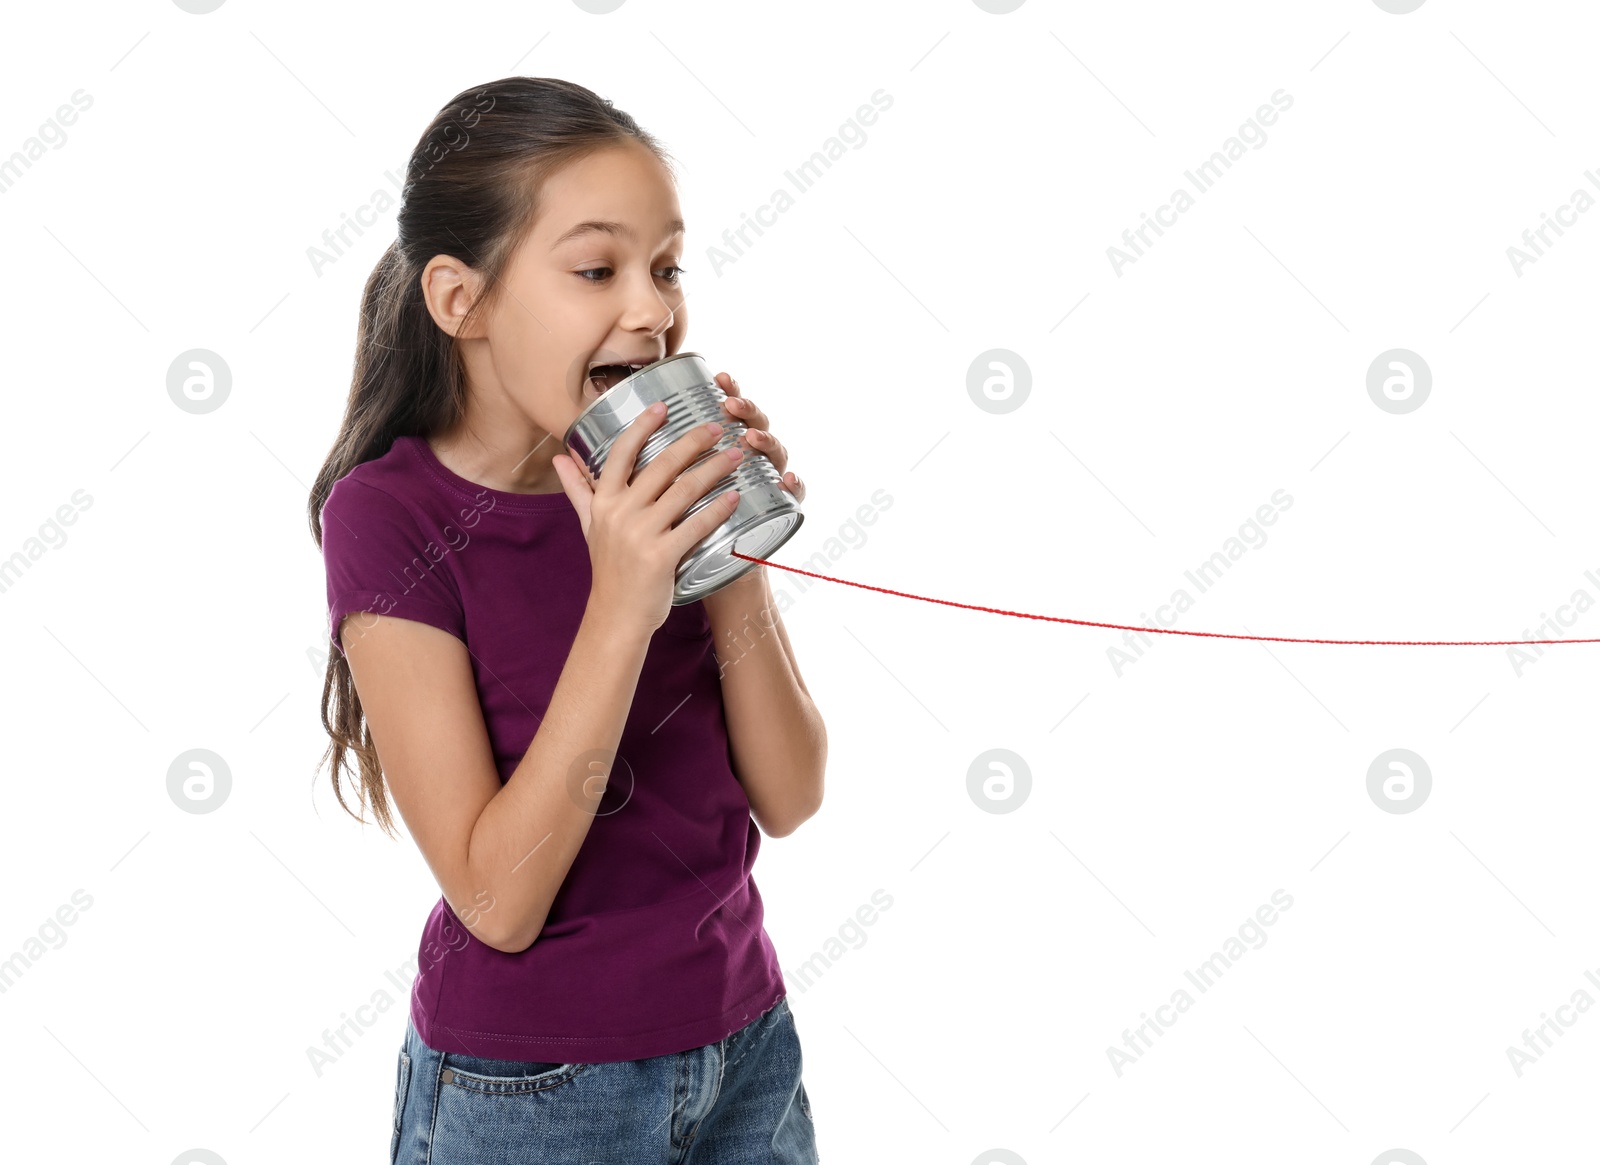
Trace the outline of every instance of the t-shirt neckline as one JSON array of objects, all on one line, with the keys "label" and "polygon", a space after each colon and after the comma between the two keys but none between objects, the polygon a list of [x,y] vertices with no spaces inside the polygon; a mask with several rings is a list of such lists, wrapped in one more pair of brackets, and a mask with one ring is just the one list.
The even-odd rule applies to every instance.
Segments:
[{"label": "t-shirt neckline", "polygon": [[467,501],[476,503],[485,496],[493,501],[495,507],[517,512],[543,512],[565,510],[571,511],[571,504],[564,490],[548,493],[518,493],[496,489],[473,482],[452,471],[439,460],[426,438],[417,436],[404,436],[396,439],[409,448],[427,471],[443,488]]}]

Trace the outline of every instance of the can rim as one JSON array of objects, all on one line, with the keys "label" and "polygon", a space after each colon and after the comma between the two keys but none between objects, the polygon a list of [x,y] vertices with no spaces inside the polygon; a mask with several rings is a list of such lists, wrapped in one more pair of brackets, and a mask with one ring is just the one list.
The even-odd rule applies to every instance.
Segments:
[{"label": "can rim", "polygon": [[582,422],[603,402],[611,395],[619,393],[636,378],[661,366],[677,360],[691,357],[704,361],[703,355],[695,351],[682,351],[662,358],[631,373],[583,408],[567,428],[563,436],[563,444],[570,448],[571,438]]}]

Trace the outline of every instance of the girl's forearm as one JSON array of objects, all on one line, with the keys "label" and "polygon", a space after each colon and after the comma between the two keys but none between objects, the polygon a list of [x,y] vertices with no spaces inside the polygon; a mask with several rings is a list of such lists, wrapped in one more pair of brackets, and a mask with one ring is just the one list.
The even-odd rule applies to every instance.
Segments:
[{"label": "girl's forearm", "polygon": [[757,823],[772,837],[786,836],[817,811],[822,801],[827,748],[826,728],[804,684],[792,647],[770,591],[764,567],[756,567],[736,582],[704,598],[719,664],[730,748],[735,773],[744,787]]},{"label": "girl's forearm", "polygon": [[483,915],[498,948],[512,953],[528,948],[539,935],[552,902],[585,840],[605,788],[652,636],[590,604],[585,613],[543,719],[517,768],[479,816],[470,840],[468,861],[477,885],[487,887],[495,905]]}]

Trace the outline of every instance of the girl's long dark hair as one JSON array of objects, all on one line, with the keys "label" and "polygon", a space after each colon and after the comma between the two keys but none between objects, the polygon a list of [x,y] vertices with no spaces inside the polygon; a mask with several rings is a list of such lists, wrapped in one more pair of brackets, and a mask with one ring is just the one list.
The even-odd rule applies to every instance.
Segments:
[{"label": "girl's long dark hair", "polygon": [[[322,545],[321,512],[334,484],[359,464],[384,455],[400,435],[428,436],[454,426],[464,411],[466,384],[452,335],[439,328],[426,308],[419,279],[424,266],[438,254],[450,255],[481,273],[484,291],[470,309],[475,313],[488,307],[510,257],[533,223],[541,183],[559,167],[602,148],[630,142],[642,144],[671,169],[671,156],[626,113],[583,86],[560,79],[514,76],[461,92],[440,110],[416,144],[408,164],[397,217],[397,237],[374,267],[362,293],[351,387],[340,430],[309,494],[309,522],[318,547]],[[331,740],[321,760],[329,765],[335,796],[346,812],[364,821],[345,800],[340,775],[353,771],[363,810],[370,803],[380,828],[392,835],[393,821],[379,761],[346,658],[330,650],[321,705],[322,722]]]}]

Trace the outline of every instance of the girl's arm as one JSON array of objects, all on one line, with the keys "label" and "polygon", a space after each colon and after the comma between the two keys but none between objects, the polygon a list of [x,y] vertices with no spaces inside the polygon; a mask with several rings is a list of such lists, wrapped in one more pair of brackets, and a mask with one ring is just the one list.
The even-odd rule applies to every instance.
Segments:
[{"label": "girl's arm", "polygon": [[591,599],[543,719],[527,751],[503,787],[499,781],[465,643],[449,633],[420,622],[382,615],[347,616],[340,635],[393,799],[451,907],[481,941],[510,954],[532,945],[594,819],[653,633],[630,619],[615,618]]},{"label": "girl's arm", "polygon": [[819,810],[823,797],[827,746],[826,727],[806,688],[769,586],[765,567],[758,565],[739,579],[704,598],[718,661],[734,772],[745,789],[756,822],[768,836],[785,837]]}]

